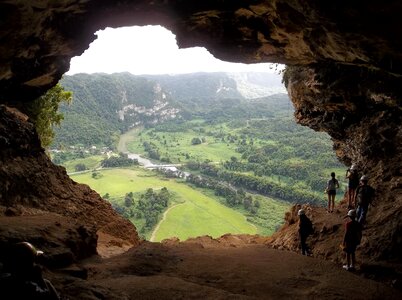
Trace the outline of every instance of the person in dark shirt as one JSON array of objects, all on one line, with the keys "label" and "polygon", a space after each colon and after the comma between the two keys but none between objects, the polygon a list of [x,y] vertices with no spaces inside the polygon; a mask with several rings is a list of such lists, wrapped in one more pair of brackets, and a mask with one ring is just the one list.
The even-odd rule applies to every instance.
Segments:
[{"label": "person in dark shirt", "polygon": [[314,232],[311,220],[307,217],[304,210],[300,209],[298,212],[299,220],[299,230],[300,244],[302,252],[302,255],[311,255],[310,251],[306,243],[307,237]]},{"label": "person in dark shirt", "polygon": [[356,209],[357,219],[358,222],[363,225],[365,223],[367,214],[368,212],[369,205],[375,206],[372,202],[373,202],[375,195],[375,190],[369,185],[368,184],[368,176],[364,175],[360,178],[360,183],[356,190],[354,201]]},{"label": "person in dark shirt", "polygon": [[361,225],[355,220],[356,216],[356,212],[353,208],[353,210],[349,210],[347,216],[344,217],[350,219],[345,225],[345,232],[342,245],[344,250],[346,254],[346,264],[342,266],[345,269],[351,271],[355,270],[355,266],[356,262],[355,253],[357,247],[360,243],[361,239]]}]

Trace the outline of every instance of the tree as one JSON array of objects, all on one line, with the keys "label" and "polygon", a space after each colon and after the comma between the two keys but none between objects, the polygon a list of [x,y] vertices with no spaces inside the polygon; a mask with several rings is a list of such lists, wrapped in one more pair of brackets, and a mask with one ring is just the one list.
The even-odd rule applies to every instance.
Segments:
[{"label": "tree", "polygon": [[138,160],[136,159],[132,159],[128,158],[127,154],[120,153],[118,157],[112,156],[109,158],[105,158],[105,159],[101,161],[101,166],[107,168],[120,167],[129,166],[138,165]]},{"label": "tree", "polygon": [[191,140],[191,144],[194,145],[198,145],[202,143],[202,141],[199,137],[195,137]]},{"label": "tree", "polygon": [[249,210],[252,204],[252,198],[250,196],[246,196],[248,197],[244,198],[243,203],[245,209],[248,210]]},{"label": "tree", "polygon": [[46,148],[52,143],[54,136],[53,126],[60,125],[60,122],[64,119],[63,114],[58,112],[59,104],[63,102],[70,103],[72,99],[72,92],[66,91],[64,89],[59,83],[55,86],[46,92],[47,93],[28,104],[25,111],[35,126],[37,132],[41,142],[42,147]]},{"label": "tree", "polygon": [[134,193],[130,192],[125,195],[124,203],[126,207],[131,207],[133,204],[134,203],[133,194]]},{"label": "tree", "polygon": [[74,166],[76,172],[83,171],[87,170],[87,168],[85,164],[81,163],[77,164],[76,163],[75,168]]}]

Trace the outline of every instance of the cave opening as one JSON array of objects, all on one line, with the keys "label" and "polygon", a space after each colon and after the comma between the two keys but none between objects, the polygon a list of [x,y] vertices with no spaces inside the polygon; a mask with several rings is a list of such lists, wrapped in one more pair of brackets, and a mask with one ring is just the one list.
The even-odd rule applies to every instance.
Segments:
[{"label": "cave opening", "polygon": [[[342,253],[339,249],[346,206],[340,206],[335,215],[328,215],[322,207],[312,207],[311,212],[316,230],[311,242],[316,257],[334,261],[340,265],[320,261],[320,269],[310,270],[312,259],[306,259],[303,265],[288,262],[302,261],[302,257],[288,255],[287,264],[269,266],[265,265],[266,241],[248,240],[245,244],[264,243],[261,256],[252,254],[246,257],[263,258],[256,263],[264,272],[242,271],[255,264],[236,264],[229,251],[243,251],[232,246],[236,239],[227,238],[228,252],[217,257],[218,266],[208,267],[213,276],[206,276],[196,255],[193,261],[197,270],[191,275],[186,268],[190,265],[185,257],[155,255],[157,264],[149,262],[153,259],[147,243],[141,243],[134,227],[119,215],[88,186],[71,181],[63,169],[51,164],[40,145],[32,125],[14,107],[21,108],[55,84],[68,68],[70,58],[82,52],[93,39],[93,32],[103,27],[155,23],[164,23],[175,32],[182,47],[203,45],[218,57],[241,62],[271,61],[285,63],[291,66],[287,83],[296,112],[297,122],[330,135],[338,158],[346,164],[357,162],[376,188],[377,196],[376,208],[371,208],[359,253],[361,269],[370,270],[372,278],[384,277],[388,284],[400,287],[401,237],[402,222],[401,157],[401,45],[394,40],[401,30],[400,1],[360,3],[326,3],[276,0],[268,2],[224,1],[185,2],[181,1],[88,1],[41,2],[35,1],[9,2],[0,4],[3,18],[0,27],[2,34],[0,78],[0,197],[2,205],[0,255],[3,262],[4,246],[27,239],[45,250],[54,266],[66,266],[96,254],[96,242],[105,244],[110,250],[113,246],[120,248],[142,245],[137,256],[146,260],[129,259],[125,262],[138,265],[121,265],[124,271],[150,281],[149,287],[138,286],[138,277],[128,283],[111,270],[112,278],[103,277],[101,284],[110,284],[111,292],[100,290],[79,278],[78,290],[93,299],[94,295],[119,297],[122,290],[136,297],[145,291],[149,297],[186,298],[195,289],[200,290],[197,298],[229,298],[240,294],[263,298],[277,290],[279,298],[330,295],[337,298],[341,292],[347,297],[358,289],[370,297],[381,294],[395,296],[395,290],[383,294],[383,289],[366,281],[354,284],[359,276],[339,274]],[[270,247],[298,251],[296,215],[293,209],[287,216],[287,226],[268,242]],[[166,270],[166,276],[157,283],[173,278],[171,271],[181,264],[184,270],[176,284],[154,293],[161,286],[153,281]],[[67,294],[77,291],[63,280],[58,285]],[[279,268],[286,269],[282,278],[266,280]],[[171,290],[181,291],[184,284],[199,282],[200,286],[186,285],[181,296],[169,294]],[[281,263],[288,251],[270,251]],[[70,269],[71,273],[86,277],[85,270]],[[319,278],[331,278],[330,283],[319,284]],[[222,258],[227,258],[225,265],[234,268],[222,268]],[[97,129],[102,123],[90,124],[89,128]],[[164,250],[163,244],[153,243],[156,248]],[[314,287],[308,291],[299,285]],[[285,283],[278,292],[278,282]],[[242,275],[239,281],[232,281],[238,275]],[[211,287],[218,287],[211,296]],[[248,283],[260,285],[250,287]]]},{"label": "cave opening", "polygon": [[[216,59],[204,48],[179,49],[174,35],[165,28],[158,26],[111,28],[97,32],[98,37],[82,55],[72,59],[70,69],[61,81],[65,89],[73,92],[74,103],[60,107],[65,119],[60,129],[56,129],[56,136],[51,150],[53,163],[65,166],[71,178],[78,182],[87,184],[111,204],[118,213],[132,222],[142,237],[151,241],[159,241],[169,238],[185,239],[207,235],[215,238],[228,234],[252,234],[271,235],[284,223],[283,217],[292,203],[313,203],[321,206],[326,203],[322,192],[331,171],[336,171],[340,178],[345,171],[335,158],[329,137],[324,133],[316,133],[295,123],[292,106],[282,82],[283,65],[274,64],[245,64],[224,62]],[[235,172],[249,173],[266,186],[255,190],[249,182],[240,186],[232,183],[240,178],[231,178]],[[144,168],[135,170],[120,169],[118,163],[110,158],[123,156],[136,160]],[[221,164],[221,170],[228,173],[225,178],[209,174],[207,168]],[[149,171],[154,169],[153,182],[143,179],[151,176]],[[147,205],[153,202],[154,207],[154,211]],[[268,154],[273,162],[268,165]],[[114,166],[114,171],[103,169]],[[175,177],[179,180],[162,181]],[[163,174],[155,176],[155,170]],[[307,139],[309,147],[303,146]],[[223,110],[228,116],[220,115]]]}]

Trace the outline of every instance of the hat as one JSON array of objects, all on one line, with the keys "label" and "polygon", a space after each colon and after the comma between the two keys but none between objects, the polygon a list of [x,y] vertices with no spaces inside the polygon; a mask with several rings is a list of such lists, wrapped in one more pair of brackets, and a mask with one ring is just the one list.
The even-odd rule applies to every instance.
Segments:
[{"label": "hat", "polygon": [[344,218],[350,217],[351,218],[355,218],[356,216],[356,210],[354,209],[350,209],[352,210],[349,210],[347,214]]},{"label": "hat", "polygon": [[12,268],[17,272],[25,272],[33,267],[39,255],[43,254],[43,252],[36,249],[31,243],[27,242],[20,242],[15,244],[10,253],[9,263]]},{"label": "hat", "polygon": [[368,176],[367,175],[363,175],[360,179],[360,181],[368,181]]},{"label": "hat", "polygon": [[355,164],[352,164],[352,166],[350,168],[351,171],[358,169],[357,168]]},{"label": "hat", "polygon": [[301,208],[298,212],[298,216],[305,215],[305,211],[302,209]]}]

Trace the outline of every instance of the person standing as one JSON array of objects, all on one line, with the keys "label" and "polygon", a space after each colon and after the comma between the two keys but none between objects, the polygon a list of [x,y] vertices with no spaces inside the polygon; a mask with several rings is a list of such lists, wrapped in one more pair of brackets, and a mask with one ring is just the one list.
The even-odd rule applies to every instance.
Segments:
[{"label": "person standing", "polygon": [[303,255],[310,255],[310,252],[308,247],[306,243],[307,237],[314,232],[311,220],[307,217],[304,210],[300,209],[298,212],[299,220],[299,231],[300,243],[302,254]]},{"label": "person standing", "polygon": [[352,163],[352,165],[346,172],[346,176],[345,176],[348,180],[348,209],[356,208],[352,205],[354,205],[353,201],[354,199],[356,188],[358,187],[359,183],[359,177],[356,165]]},{"label": "person standing", "polygon": [[368,176],[364,175],[360,178],[360,183],[356,190],[356,191],[354,199],[355,208],[356,206],[357,220],[358,222],[363,225],[365,223],[368,210],[370,204],[374,207],[373,202],[372,204],[375,194],[375,190],[369,185],[368,184]]},{"label": "person standing", "polygon": [[336,192],[336,189],[340,188],[339,187],[339,183],[337,179],[335,178],[335,174],[333,171],[331,174],[331,178],[332,179],[328,180],[326,190],[328,197],[328,212],[331,213],[333,212],[334,208]]},{"label": "person standing", "polygon": [[345,269],[351,271],[355,270],[356,260],[355,255],[356,247],[360,244],[362,233],[361,229],[361,225],[355,220],[356,216],[356,212],[354,209],[348,211],[346,218],[350,219],[345,225],[345,232],[342,245],[343,250],[346,254],[346,264],[342,266]]}]

